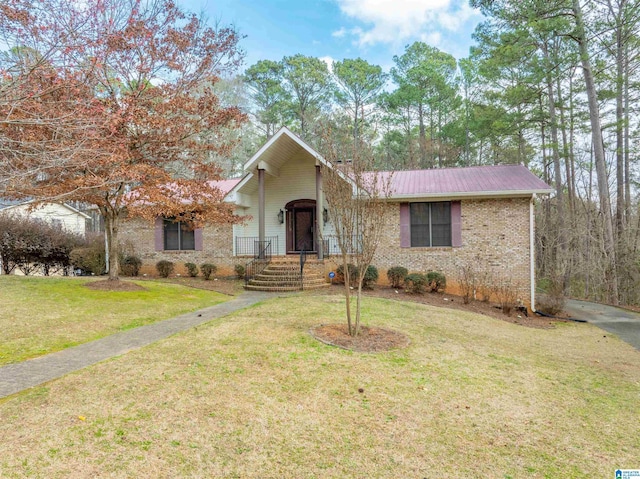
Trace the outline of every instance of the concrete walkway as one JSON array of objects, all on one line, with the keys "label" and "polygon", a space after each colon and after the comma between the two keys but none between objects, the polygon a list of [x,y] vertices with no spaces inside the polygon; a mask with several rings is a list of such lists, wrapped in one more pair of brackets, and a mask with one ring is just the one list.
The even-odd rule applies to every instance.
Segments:
[{"label": "concrete walkway", "polygon": [[99,362],[145,346],[172,335],[255,304],[274,296],[270,293],[245,292],[234,299],[217,305],[152,324],[121,332],[91,342],[33,359],[0,367],[0,398],[5,397],[60,377]]},{"label": "concrete walkway", "polygon": [[565,311],[575,318],[584,320],[599,327],[608,332],[615,334],[621,339],[631,345],[640,351],[640,314],[635,312],[626,310],[619,308],[602,304],[576,300],[567,300],[565,306]]}]

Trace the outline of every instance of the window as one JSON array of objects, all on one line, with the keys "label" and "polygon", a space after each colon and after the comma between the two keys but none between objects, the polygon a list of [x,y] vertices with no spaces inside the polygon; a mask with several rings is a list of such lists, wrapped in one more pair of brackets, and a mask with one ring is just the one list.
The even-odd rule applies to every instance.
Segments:
[{"label": "window", "polygon": [[452,246],[451,209],[451,202],[434,202],[430,203],[410,203],[410,219],[411,247],[425,247]]},{"label": "window", "polygon": [[191,229],[184,223],[178,222],[171,219],[163,219],[164,245],[164,250],[195,250],[195,231]]}]

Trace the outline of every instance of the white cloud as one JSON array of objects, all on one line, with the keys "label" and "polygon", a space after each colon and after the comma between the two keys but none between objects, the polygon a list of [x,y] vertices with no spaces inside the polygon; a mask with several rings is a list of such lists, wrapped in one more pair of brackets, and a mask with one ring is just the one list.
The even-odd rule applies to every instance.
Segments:
[{"label": "white cloud", "polygon": [[435,31],[430,32],[426,32],[420,35],[420,40],[426,44],[434,46],[441,45],[442,39],[442,33]]},{"label": "white cloud", "polygon": [[[366,25],[364,28],[357,27],[347,32],[355,37],[357,42],[360,46],[373,45],[379,43],[387,43],[396,44],[415,37],[422,38],[429,37],[441,41],[442,35],[438,33],[444,30],[455,32],[468,20],[479,13],[471,8],[466,0],[335,0],[344,14]],[[339,31],[342,36],[346,33],[342,27]]]},{"label": "white cloud", "polygon": [[331,35],[336,38],[341,38],[345,36],[347,32],[347,30],[343,27],[342,26],[339,30],[332,32],[332,34]]},{"label": "white cloud", "polygon": [[318,58],[322,61],[326,63],[329,70],[329,72],[333,73],[333,64],[335,61],[335,59],[330,56],[325,56]]}]

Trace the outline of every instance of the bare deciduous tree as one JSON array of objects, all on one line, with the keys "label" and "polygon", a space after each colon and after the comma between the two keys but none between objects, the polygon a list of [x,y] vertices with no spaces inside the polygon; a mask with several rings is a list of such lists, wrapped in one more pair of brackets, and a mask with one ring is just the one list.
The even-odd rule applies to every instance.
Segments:
[{"label": "bare deciduous tree", "polygon": [[[106,0],[96,3],[68,2],[64,17],[47,15],[45,24],[35,12],[39,9],[57,13],[55,8],[62,0],[12,0],[11,4],[16,6],[8,21],[0,21],[0,37],[12,38],[21,52],[23,44],[44,45],[59,43],[61,48],[36,68],[0,69],[0,75],[16,83],[0,99],[2,145],[12,145],[10,151],[0,151],[0,188],[6,187],[8,195],[76,200],[97,206],[104,219],[108,246],[110,279],[118,280],[118,229],[125,214],[152,220],[159,216],[172,217],[195,226],[207,222],[232,222],[237,219],[230,206],[222,202],[223,193],[206,181],[221,178],[221,169],[210,157],[227,155],[236,142],[222,134],[237,127],[247,118],[236,106],[223,106],[213,89],[221,74],[236,70],[243,56],[238,46],[239,36],[233,28],[211,28],[198,17],[187,13],[170,0]],[[23,54],[12,65],[31,64]]]},{"label": "bare deciduous tree", "polygon": [[[325,157],[331,166],[323,168],[323,186],[340,253],[344,274],[347,324],[350,336],[357,336],[360,330],[362,285],[367,269],[371,264],[389,220],[389,210],[387,202],[391,192],[392,173],[375,171],[373,167],[374,159],[370,148],[363,143],[345,144],[338,142],[330,132],[325,135]],[[355,311],[352,311],[352,283],[355,283]],[[349,269],[349,263],[355,265],[355,272]],[[350,277],[352,273],[358,274],[354,281]]]}]

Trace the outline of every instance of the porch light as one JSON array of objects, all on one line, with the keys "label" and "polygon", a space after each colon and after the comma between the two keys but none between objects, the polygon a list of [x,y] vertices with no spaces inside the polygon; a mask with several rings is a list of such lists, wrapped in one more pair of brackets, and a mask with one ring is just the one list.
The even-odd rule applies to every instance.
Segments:
[{"label": "porch light", "polygon": [[328,212],[327,208],[324,208],[323,211],[323,223],[326,224],[328,222],[329,218]]},{"label": "porch light", "polygon": [[278,220],[280,224],[283,224],[284,222],[284,211],[281,209],[280,208],[278,215]]}]

